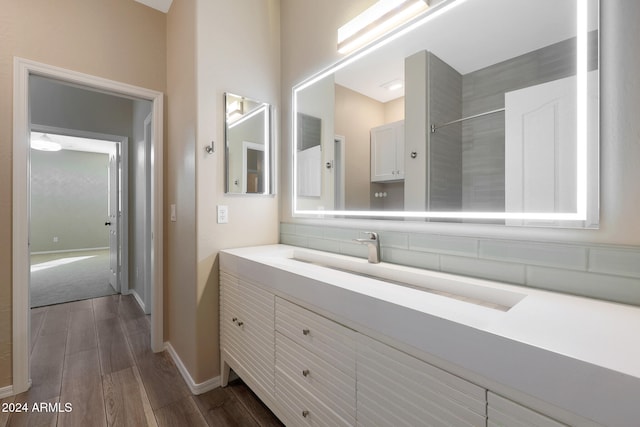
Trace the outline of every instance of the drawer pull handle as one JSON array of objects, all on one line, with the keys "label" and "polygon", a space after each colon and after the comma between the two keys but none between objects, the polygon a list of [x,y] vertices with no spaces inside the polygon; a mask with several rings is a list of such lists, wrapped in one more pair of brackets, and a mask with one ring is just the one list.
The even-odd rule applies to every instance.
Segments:
[{"label": "drawer pull handle", "polygon": [[232,320],[233,323],[236,323],[238,319],[236,318],[238,317],[233,317]]},{"label": "drawer pull handle", "polygon": [[307,377],[310,373],[311,372],[307,369],[305,369],[302,371],[302,375],[305,377]]},{"label": "drawer pull handle", "polygon": [[237,326],[241,327],[244,323],[241,321],[240,320],[237,324]]},{"label": "drawer pull handle", "polygon": [[310,330],[306,328],[302,330],[303,335],[309,335],[310,331]]},{"label": "drawer pull handle", "polygon": [[305,418],[309,416],[309,411],[307,410],[303,410],[302,412],[302,416]]}]

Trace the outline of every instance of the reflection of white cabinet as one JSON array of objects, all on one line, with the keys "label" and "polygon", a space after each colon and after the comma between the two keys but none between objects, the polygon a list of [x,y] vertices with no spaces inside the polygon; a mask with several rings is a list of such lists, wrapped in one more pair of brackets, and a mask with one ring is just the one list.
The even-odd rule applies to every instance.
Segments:
[{"label": "reflection of white cabinet", "polygon": [[371,182],[376,182],[395,181],[404,179],[404,121],[399,121],[371,129]]}]

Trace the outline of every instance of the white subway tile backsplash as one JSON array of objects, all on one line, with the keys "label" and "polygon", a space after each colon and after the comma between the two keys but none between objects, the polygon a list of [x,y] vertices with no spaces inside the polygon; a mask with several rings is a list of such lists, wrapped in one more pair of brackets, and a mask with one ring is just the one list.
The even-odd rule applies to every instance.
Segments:
[{"label": "white subway tile backsplash", "polygon": [[439,270],[440,266],[439,255],[433,253],[412,251],[397,248],[383,247],[382,250],[382,257],[383,261],[397,264],[421,268],[433,270]]},{"label": "white subway tile backsplash", "polygon": [[535,266],[527,266],[526,285],[539,288],[619,302],[629,304],[640,305],[640,280],[615,276]]},{"label": "white subway tile backsplash", "polygon": [[409,248],[413,250],[465,256],[476,257],[478,250],[478,240],[473,238],[458,237],[437,235],[421,234],[412,234],[409,238]]},{"label": "white subway tile backsplash", "polygon": [[353,243],[349,242],[341,242],[339,246],[340,246],[340,253],[346,255],[358,257],[363,258],[368,258],[368,248],[366,245],[362,245],[354,242]]},{"label": "white subway tile backsplash", "polygon": [[328,227],[323,229],[323,234],[324,238],[329,239],[348,241],[361,237],[359,231],[350,229],[338,228]]},{"label": "white subway tile backsplash", "polygon": [[[640,247],[530,242],[518,240],[481,239],[464,237],[388,231],[381,231],[382,261],[387,262],[517,284],[631,304],[640,305]],[[367,258],[368,248],[356,243],[352,240],[363,236],[364,229],[314,226],[303,224],[283,224],[281,226],[281,243],[343,254],[363,258]]]},{"label": "white subway tile backsplash", "polygon": [[307,243],[308,241],[307,237],[300,236],[291,234],[281,234],[280,239],[280,243],[294,246],[307,247]]},{"label": "white subway tile backsplash", "polygon": [[393,248],[408,249],[409,247],[409,235],[405,233],[379,232],[380,242],[383,247]]},{"label": "white subway tile backsplash", "polygon": [[525,284],[525,266],[521,264],[509,263],[473,258],[443,255],[440,258],[440,267],[443,272],[458,274],[516,284]]},{"label": "white subway tile backsplash", "polygon": [[296,226],[295,224],[285,223],[280,223],[280,233],[285,234],[296,234]]},{"label": "white subway tile backsplash", "polygon": [[296,225],[296,234],[303,236],[322,237],[323,235],[323,228],[321,227],[305,225],[298,225],[300,224]]},{"label": "white subway tile backsplash", "polygon": [[578,270],[586,270],[587,262],[587,249],[583,247],[553,244],[491,240],[481,240],[480,245],[479,254],[480,258],[502,261],[515,262],[530,265],[537,265],[564,268]]},{"label": "white subway tile backsplash", "polygon": [[318,250],[335,253],[340,253],[340,244],[338,241],[334,240],[321,239],[309,237],[308,242],[307,248]]},{"label": "white subway tile backsplash", "polygon": [[601,248],[592,248],[589,252],[589,271],[603,273],[640,278],[640,250]]}]

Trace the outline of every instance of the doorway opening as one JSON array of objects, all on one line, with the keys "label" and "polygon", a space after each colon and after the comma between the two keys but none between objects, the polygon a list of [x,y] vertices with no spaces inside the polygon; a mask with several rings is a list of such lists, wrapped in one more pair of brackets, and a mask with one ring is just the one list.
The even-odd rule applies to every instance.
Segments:
[{"label": "doorway opening", "polygon": [[127,243],[128,217],[127,166],[128,137],[98,134],[89,132],[32,125],[30,159],[30,286],[30,304],[32,308],[128,292],[128,262]]},{"label": "doorway opening", "polygon": [[[163,93],[19,58],[14,58],[14,65],[13,228],[13,394],[28,390],[30,383],[29,361],[30,357],[30,260],[32,239],[30,218],[33,211],[31,201],[31,184],[29,172],[32,162],[30,143],[32,130],[37,131],[37,126],[51,126],[108,134],[122,134],[96,129],[89,130],[81,125],[60,124],[38,119],[38,107],[42,107],[51,119],[73,121],[100,126],[101,120],[92,121],[87,115],[92,111],[90,102],[79,102],[80,108],[77,114],[67,114],[60,104],[51,105],[36,104],[31,100],[33,82],[46,80],[68,89],[74,89],[79,97],[104,96],[136,103],[148,105],[148,110],[132,108],[115,108],[111,114],[105,114],[101,118],[117,119],[119,113],[133,115],[135,120],[140,123],[139,156],[136,160],[147,166],[131,169],[148,175],[135,180],[148,194],[140,194],[143,208],[135,213],[148,228],[142,227],[141,233],[149,242],[140,242],[136,248],[150,264],[142,269],[142,274],[147,268],[151,275],[142,281],[150,287],[144,298],[135,298],[142,304],[146,299],[145,311],[151,311],[151,349],[156,352],[163,351],[164,345],[162,324],[163,302],[162,238],[163,172]],[[138,273],[130,274],[122,260],[132,259],[125,253],[133,244],[126,239],[133,235],[128,226],[129,230],[114,230],[116,235],[120,232],[121,241],[116,245],[121,248],[115,274],[125,278],[136,278]],[[115,281],[115,285],[122,293],[127,281],[121,279],[119,284]],[[122,189],[128,188],[137,191],[135,187],[123,182]],[[127,176],[119,171],[115,182]],[[121,150],[125,150],[124,141],[119,141]],[[71,97],[64,96],[61,102],[68,102]],[[127,198],[122,191],[120,197],[123,201]],[[112,222],[103,217],[102,224]],[[132,144],[127,151],[133,153],[133,139]],[[126,169],[126,165],[122,164],[119,170]]]}]

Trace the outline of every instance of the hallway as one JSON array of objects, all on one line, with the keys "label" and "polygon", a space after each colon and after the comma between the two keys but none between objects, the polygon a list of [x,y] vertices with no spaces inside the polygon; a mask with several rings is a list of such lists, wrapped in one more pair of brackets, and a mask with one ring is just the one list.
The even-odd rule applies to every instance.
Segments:
[{"label": "hallway", "polygon": [[[132,296],[116,295],[93,299],[31,309],[31,376],[33,383],[30,391],[0,401],[4,403],[26,405],[28,412],[0,412],[0,426],[143,426],[275,426],[281,424],[242,382],[238,381],[223,389],[218,388],[198,396],[191,394],[167,352],[155,354],[150,351],[149,336],[150,323]],[[33,403],[60,403],[54,412],[33,412]]]}]

